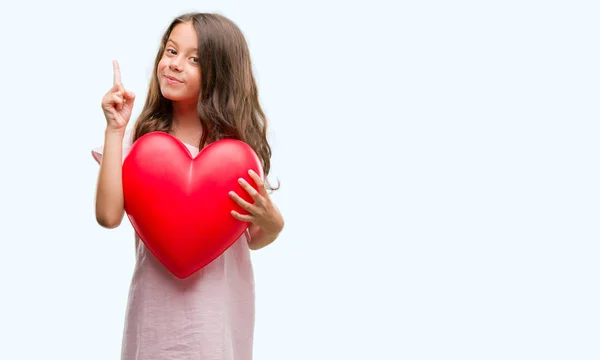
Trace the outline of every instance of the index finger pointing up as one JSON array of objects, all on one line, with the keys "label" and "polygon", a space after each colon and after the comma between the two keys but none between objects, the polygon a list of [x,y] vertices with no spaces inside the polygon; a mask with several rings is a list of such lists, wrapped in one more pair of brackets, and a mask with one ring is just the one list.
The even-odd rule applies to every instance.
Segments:
[{"label": "index finger pointing up", "polygon": [[119,85],[121,82],[121,75],[119,65],[117,61],[115,60],[113,60],[113,75],[114,85]]}]

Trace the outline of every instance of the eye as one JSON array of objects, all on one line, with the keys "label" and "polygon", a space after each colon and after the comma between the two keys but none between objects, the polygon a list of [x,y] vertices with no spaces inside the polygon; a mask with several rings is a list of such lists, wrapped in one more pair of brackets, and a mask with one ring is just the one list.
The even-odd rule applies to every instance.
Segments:
[{"label": "eye", "polygon": [[199,58],[195,57],[193,57],[191,58],[193,62],[198,63],[199,63]]},{"label": "eye", "polygon": [[176,55],[176,51],[174,49],[170,49],[170,48],[166,50],[167,52],[173,54],[171,55]]}]

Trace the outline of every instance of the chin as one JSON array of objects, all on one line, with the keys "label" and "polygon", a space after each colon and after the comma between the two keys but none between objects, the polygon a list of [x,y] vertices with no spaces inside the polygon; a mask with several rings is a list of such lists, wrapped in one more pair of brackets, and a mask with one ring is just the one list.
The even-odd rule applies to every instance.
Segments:
[{"label": "chin", "polygon": [[185,96],[185,94],[180,94],[170,91],[166,90],[166,91],[161,89],[161,94],[167,99],[171,101],[182,102],[196,102],[199,100],[196,98],[190,98],[189,96]]},{"label": "chin", "polygon": [[180,101],[184,98],[181,95],[176,93],[177,92],[170,91],[167,89],[165,89],[161,88],[161,94],[167,99],[173,101]]},{"label": "chin", "polygon": [[161,91],[162,96],[167,99],[173,101],[178,101],[179,99],[175,96],[173,96],[168,92]]}]

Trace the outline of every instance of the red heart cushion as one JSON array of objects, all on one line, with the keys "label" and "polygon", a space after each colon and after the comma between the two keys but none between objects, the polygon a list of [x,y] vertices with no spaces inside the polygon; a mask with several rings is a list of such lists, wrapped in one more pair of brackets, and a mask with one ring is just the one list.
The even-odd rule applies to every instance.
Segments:
[{"label": "red heart cushion", "polygon": [[207,145],[194,159],[186,146],[173,136],[162,132],[152,132],[140,137],[132,146],[123,163],[122,174],[125,210],[136,233],[158,260],[176,276],[180,278],[188,277],[218,257],[240,237],[250,224],[232,218],[231,209],[246,214],[228,195],[232,189],[245,200],[253,204],[252,198],[238,183],[238,178],[245,178],[256,190],[256,186],[247,173],[251,168],[262,178],[263,172],[260,160],[250,146],[241,141],[230,139],[220,140]]}]

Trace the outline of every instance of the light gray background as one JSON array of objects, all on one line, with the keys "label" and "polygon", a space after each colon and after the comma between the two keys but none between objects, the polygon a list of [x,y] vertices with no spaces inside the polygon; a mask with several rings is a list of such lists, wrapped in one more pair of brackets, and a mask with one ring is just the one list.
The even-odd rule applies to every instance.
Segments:
[{"label": "light gray background", "polygon": [[102,142],[105,123],[99,101],[112,84],[112,58],[120,62],[125,87],[137,93],[134,117],[141,111],[159,38],[172,18],[187,10],[217,11],[237,21],[249,41],[263,105],[271,122],[270,137],[274,152],[272,178],[280,177],[283,187],[274,196],[288,223],[276,244],[252,254],[257,285],[256,359],[600,359],[599,219],[598,123],[600,10],[594,1],[362,1],[244,2],[240,1],[70,2],[19,1],[3,4],[0,13],[3,41],[1,60],[0,226],[0,359],[117,359],[134,256],[132,230],[129,222],[110,232],[95,224],[93,205],[98,167],[89,150]]}]

